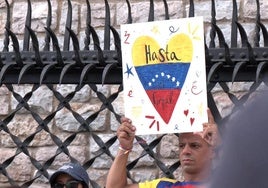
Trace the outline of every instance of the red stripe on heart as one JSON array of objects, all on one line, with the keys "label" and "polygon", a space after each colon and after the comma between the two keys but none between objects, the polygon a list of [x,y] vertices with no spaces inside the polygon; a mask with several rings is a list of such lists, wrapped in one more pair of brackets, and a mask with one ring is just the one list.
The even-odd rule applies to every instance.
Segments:
[{"label": "red stripe on heart", "polygon": [[147,90],[146,92],[151,101],[155,108],[166,124],[168,124],[169,121],[171,117],[177,101],[179,97],[180,93],[181,90],[177,89],[160,89],[156,90]]}]

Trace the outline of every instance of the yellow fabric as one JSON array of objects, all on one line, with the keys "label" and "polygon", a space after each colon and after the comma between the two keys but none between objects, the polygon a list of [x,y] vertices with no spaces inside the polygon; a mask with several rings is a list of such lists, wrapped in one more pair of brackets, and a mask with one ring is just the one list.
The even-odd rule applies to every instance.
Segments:
[{"label": "yellow fabric", "polygon": [[160,178],[162,179],[157,179],[150,181],[142,182],[144,183],[139,183],[139,188],[156,188],[157,184],[161,181],[166,181],[175,183],[177,180],[166,178]]}]

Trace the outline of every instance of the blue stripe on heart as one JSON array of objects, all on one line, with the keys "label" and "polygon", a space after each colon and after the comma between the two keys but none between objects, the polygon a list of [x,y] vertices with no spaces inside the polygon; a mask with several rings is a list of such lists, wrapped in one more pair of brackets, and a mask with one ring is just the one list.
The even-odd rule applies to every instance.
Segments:
[{"label": "blue stripe on heart", "polygon": [[145,90],[170,89],[182,88],[190,66],[190,63],[165,63],[161,64],[153,64],[142,66],[136,66],[135,68],[136,70],[140,80]]}]

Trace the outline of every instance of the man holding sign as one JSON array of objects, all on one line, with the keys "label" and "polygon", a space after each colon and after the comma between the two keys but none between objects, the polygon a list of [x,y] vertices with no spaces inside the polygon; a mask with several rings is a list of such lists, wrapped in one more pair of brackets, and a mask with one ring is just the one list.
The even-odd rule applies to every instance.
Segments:
[{"label": "man holding sign", "polygon": [[117,155],[109,171],[106,184],[106,188],[165,188],[169,187],[184,188],[201,188],[206,187],[210,177],[212,168],[212,161],[215,155],[215,150],[218,146],[220,142],[220,136],[216,125],[214,119],[210,110],[208,108],[208,123],[203,123],[203,132],[193,133],[179,133],[179,157],[181,165],[183,171],[184,181],[180,182],[172,179],[164,178],[154,180],[137,184],[127,184],[127,178],[126,167],[129,153],[132,149],[135,135],[136,128],[132,124],[130,119],[126,118],[122,118],[122,123],[117,130],[117,134],[120,144],[119,150]]},{"label": "man holding sign", "polygon": [[[219,140],[218,130],[210,110],[207,112],[207,93],[204,42],[204,26],[202,17],[195,17],[179,19],[158,21],[145,23],[127,24],[121,26],[122,45],[122,59],[125,115],[132,120],[125,118],[121,120],[121,124],[117,131],[117,135],[120,143],[119,151],[108,174],[106,188],[165,188],[172,187],[181,188],[204,187],[209,179],[216,147]],[[183,171],[184,178],[184,182],[179,182],[175,180],[164,178],[137,184],[127,184],[126,166],[129,153],[132,149],[135,135],[154,134],[165,134],[167,133],[179,133],[179,157]],[[208,123],[204,123],[202,128],[202,123],[208,120]]]}]

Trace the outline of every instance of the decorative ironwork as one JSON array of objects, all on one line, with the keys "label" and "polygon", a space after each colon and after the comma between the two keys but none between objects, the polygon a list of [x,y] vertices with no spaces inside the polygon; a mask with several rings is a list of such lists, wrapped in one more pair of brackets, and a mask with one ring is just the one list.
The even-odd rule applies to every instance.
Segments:
[{"label": "decorative ironwork", "polygon": [[[91,26],[91,8],[89,0],[85,0],[87,7],[87,17],[84,44],[84,48],[80,49],[80,42],[72,28],[72,2],[68,0],[68,11],[66,21],[66,28],[64,36],[63,49],[61,49],[56,34],[51,28],[52,21],[51,0],[47,1],[48,8],[47,19],[45,30],[46,32],[44,49],[40,49],[38,38],[31,26],[32,18],[31,0],[27,1],[28,5],[22,51],[20,48],[17,36],[11,29],[11,18],[9,1],[5,0],[6,6],[6,20],[3,49],[0,53],[0,84],[5,85],[19,104],[14,111],[0,120],[0,131],[8,133],[17,147],[17,153],[0,164],[0,174],[6,176],[10,184],[16,184],[6,170],[20,152],[28,156],[32,164],[37,170],[36,177],[22,184],[21,187],[28,187],[42,176],[49,178],[48,169],[59,154],[64,153],[69,156],[72,161],[77,161],[69,153],[68,147],[79,133],[84,132],[91,134],[94,140],[99,145],[99,150],[96,155],[85,163],[83,167],[88,168],[94,163],[95,159],[106,153],[112,160],[114,157],[109,150],[118,138],[112,137],[106,143],[93,131],[90,125],[103,110],[107,109],[112,112],[119,122],[120,116],[114,109],[112,103],[123,89],[122,84],[122,65],[120,39],[118,31],[111,24],[109,1],[104,0],[105,8],[104,47],[101,48],[97,31]],[[260,9],[260,2],[256,0],[256,11],[254,44],[250,43],[246,31],[238,19],[237,1],[233,0],[233,7],[231,29],[231,46],[227,44],[223,33],[217,24],[216,16],[215,1],[211,0],[211,19],[210,42],[205,45],[207,74],[208,98],[209,105],[218,121],[223,122],[227,120],[229,116],[222,118],[218,110],[212,95],[212,90],[217,83],[226,93],[234,105],[234,111],[245,103],[249,97],[266,79],[268,61],[268,32],[261,20]],[[87,84],[96,93],[102,104],[99,110],[85,119],[71,108],[69,104],[77,91]],[[42,84],[50,89],[59,102],[57,109],[47,117],[43,118],[28,106],[28,102],[34,91],[38,89]],[[37,133],[43,130],[47,132],[58,147],[57,153],[44,163],[38,161],[30,155],[28,147]],[[50,131],[48,125],[62,108],[68,109],[73,115],[80,125],[79,131],[70,135],[63,141]],[[38,124],[38,130],[23,141],[11,133],[8,126],[17,112],[23,108],[27,109]],[[163,135],[149,143],[142,142],[140,137],[136,137],[137,142],[141,145],[144,150],[141,155],[127,165],[128,173],[132,170],[140,159],[147,155],[153,158],[158,166],[167,177],[174,177],[173,173],[180,165],[179,161],[170,166],[166,166],[155,154],[154,150],[161,141],[164,135]],[[251,82],[252,84],[247,94],[240,98],[229,92],[228,82]],[[53,84],[77,84],[76,90],[64,97],[53,88]],[[102,93],[98,91],[96,84],[112,84],[119,85],[118,91],[107,97]],[[14,91],[13,84],[32,84],[32,91],[23,96]],[[150,0],[150,7],[148,15],[148,21],[154,21],[154,1]],[[194,0],[189,0],[189,17],[195,17]],[[126,0],[128,11],[127,23],[132,23],[131,7],[130,1]],[[169,19],[169,12],[167,1],[163,0],[165,19]],[[90,180],[91,187],[101,187],[95,181]],[[111,32],[116,50],[111,50]],[[94,44],[94,50],[89,49],[90,44]],[[241,47],[238,47],[239,36],[241,40]],[[14,49],[8,49],[11,42]],[[129,173],[127,177],[135,181]],[[263,46],[259,43],[262,36]],[[72,50],[69,49],[72,43]]]}]

